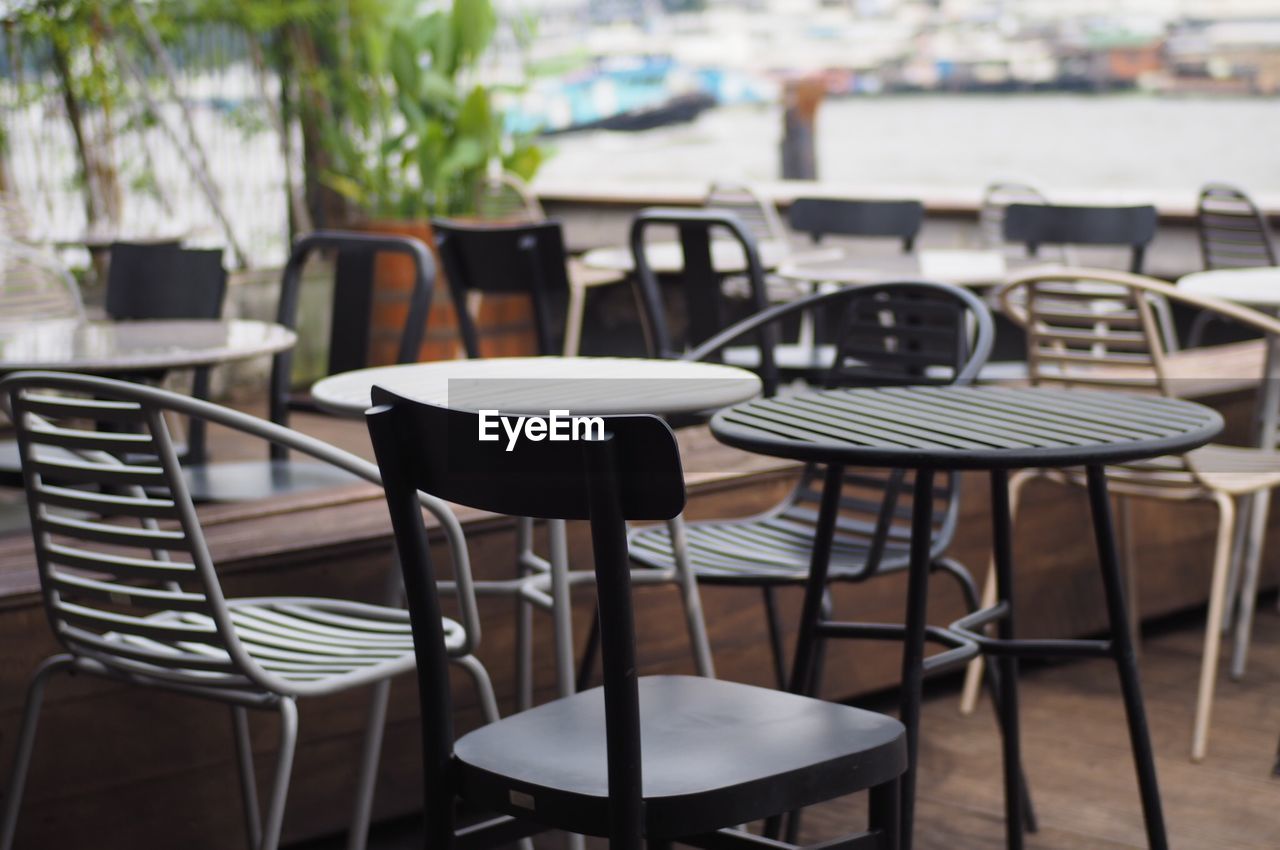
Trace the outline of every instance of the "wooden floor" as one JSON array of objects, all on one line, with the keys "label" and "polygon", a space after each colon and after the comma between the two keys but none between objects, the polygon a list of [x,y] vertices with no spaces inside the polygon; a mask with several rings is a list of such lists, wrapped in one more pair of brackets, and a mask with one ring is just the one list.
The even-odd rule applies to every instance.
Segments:
[{"label": "wooden floor", "polygon": [[[1202,621],[1190,616],[1149,631],[1143,646],[1142,672],[1171,846],[1180,850],[1280,847],[1280,779],[1270,776],[1280,724],[1280,617],[1269,599],[1260,614],[1248,674],[1242,682],[1223,681],[1219,687],[1209,758],[1198,766],[1188,760],[1193,686],[1198,672]],[[1021,678],[1023,737],[1026,768],[1040,822],[1040,833],[1028,837],[1027,850],[1116,850],[1146,846],[1118,688],[1110,662],[1093,660],[1027,669]],[[924,709],[916,846],[920,850],[979,850],[1004,844],[999,742],[988,702],[972,718],[959,716],[954,681],[936,683]],[[809,842],[834,837],[865,822],[862,795],[812,809],[806,814],[802,838]],[[374,850],[417,847],[415,825],[403,822],[383,825],[375,834]],[[552,834],[537,839],[539,850],[562,850],[566,845]],[[308,843],[305,850],[325,850],[343,845],[338,840]],[[892,695],[884,703],[867,707],[890,708]],[[592,840],[589,848],[605,846]]]}]

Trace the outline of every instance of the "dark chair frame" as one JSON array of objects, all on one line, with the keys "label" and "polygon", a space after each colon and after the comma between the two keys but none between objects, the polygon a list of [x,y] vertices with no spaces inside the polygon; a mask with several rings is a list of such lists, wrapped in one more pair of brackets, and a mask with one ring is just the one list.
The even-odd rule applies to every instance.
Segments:
[{"label": "dark chair frame", "polygon": [[[641,774],[641,719],[630,574],[625,524],[628,519],[669,519],[679,514],[685,505],[684,482],[674,435],[664,421],[652,416],[606,416],[604,439],[556,443],[526,441],[511,453],[477,440],[476,414],[416,403],[375,386],[367,418],[384,485],[400,557],[414,633],[423,725],[426,841],[427,847],[488,847],[557,827],[606,834],[613,850],[638,850],[645,845],[667,848],[674,841],[702,848],[762,848],[780,845],[729,827],[743,819],[743,808],[780,806],[797,788],[744,801],[729,788],[707,800],[694,819],[703,831],[690,835],[646,835],[647,828],[656,828],[647,816]],[[484,794],[488,779],[460,763],[455,753],[450,690],[435,578],[417,495],[420,490],[454,503],[506,514],[589,521],[591,525],[604,664],[603,705],[607,760],[607,823],[596,822],[557,801],[551,789],[540,789],[536,811],[510,795],[502,803],[505,814],[459,831],[456,824],[455,799]],[[870,830],[839,843],[849,850],[896,848],[899,825],[897,753],[868,756],[874,762]],[[832,797],[869,787],[833,789]],[[766,808],[754,818],[774,814]]]},{"label": "dark chair frame", "polygon": [[1041,245],[1071,245],[1126,246],[1130,248],[1130,273],[1141,273],[1144,264],[1146,248],[1155,237],[1158,226],[1158,212],[1152,205],[1126,206],[1072,206],[1066,205],[1013,203],[1006,208],[1003,223],[1004,241],[1025,244],[1029,256],[1035,257]]},{"label": "dark chair frame", "polygon": [[794,199],[788,210],[787,217],[789,227],[795,231],[807,233],[814,244],[820,244],[827,235],[897,238],[901,240],[903,253],[912,252],[924,219],[924,208],[921,202],[914,200],[884,200],[803,197]]}]

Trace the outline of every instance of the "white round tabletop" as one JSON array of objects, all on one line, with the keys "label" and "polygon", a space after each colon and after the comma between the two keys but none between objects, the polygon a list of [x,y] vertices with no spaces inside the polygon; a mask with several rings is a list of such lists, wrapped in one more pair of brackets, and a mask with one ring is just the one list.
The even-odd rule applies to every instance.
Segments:
[{"label": "white round tabletop", "polygon": [[762,387],[759,378],[750,371],[720,364],[635,358],[549,356],[440,361],[369,368],[330,376],[312,385],[312,398],[319,407],[336,415],[357,416],[370,407],[370,389],[376,385],[416,400],[457,409],[474,411],[491,409],[514,414],[546,414],[551,410],[566,410],[571,414],[609,415],[646,413],[666,415],[714,410],[755,397]]},{"label": "white round tabletop", "polygon": [[[590,250],[581,257],[582,263],[591,268],[629,274],[634,268],[633,258],[629,247],[608,247]],[[671,274],[680,272],[684,266],[683,250],[679,242],[672,241],[654,242],[647,243],[646,254],[651,269],[657,274]],[[739,243],[722,239],[713,241],[711,246],[713,267],[721,273],[737,273],[745,270],[746,262],[744,253]],[[773,269],[793,256],[792,246],[776,241],[760,241],[757,246],[762,266],[767,270]],[[818,256],[830,256],[832,252],[823,252]]]},{"label": "white round tabletop", "polygon": [[779,277],[800,281],[848,284],[858,285],[905,279],[922,279],[962,286],[983,286],[1001,283],[1012,269],[1036,262],[1020,258],[1012,260],[999,250],[955,249],[951,250],[924,250],[909,254],[851,255],[844,253],[819,259],[798,258],[782,263],[776,272]]},{"label": "white round tabletop", "polygon": [[1213,270],[1193,273],[1180,278],[1177,283],[1178,288],[1194,295],[1217,298],[1248,306],[1266,308],[1280,308],[1280,266],[1252,268]]},{"label": "white round tabletop", "polygon": [[204,366],[278,352],[291,348],[296,342],[296,334],[281,325],[251,320],[160,320],[112,322],[69,319],[7,324],[0,321],[0,371],[44,369],[97,373],[109,373]]}]

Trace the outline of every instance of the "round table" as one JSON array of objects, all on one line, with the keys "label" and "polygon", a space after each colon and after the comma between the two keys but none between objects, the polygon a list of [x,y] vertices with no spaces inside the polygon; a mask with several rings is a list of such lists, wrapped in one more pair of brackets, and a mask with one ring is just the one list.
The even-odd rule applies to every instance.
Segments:
[{"label": "round table", "polygon": [[758,395],[762,383],[755,374],[738,368],[710,363],[632,358],[546,356],[441,361],[368,368],[327,377],[312,385],[313,401],[326,412],[347,416],[361,415],[370,405],[370,388],[377,385],[419,401],[465,410],[498,409],[508,413],[545,414],[552,409],[565,409],[573,413],[600,415],[645,413],[672,415],[714,410]]},{"label": "round table", "polygon": [[8,324],[0,322],[0,371],[42,369],[107,374],[154,371],[210,365],[284,351],[296,343],[296,334],[281,325],[251,320],[202,320],[82,321],[71,319]]},{"label": "round table", "polygon": [[[817,634],[868,637],[871,625],[825,621],[821,613],[845,465],[913,469],[912,535],[902,669],[901,716],[907,728],[909,765],[902,787],[903,848],[910,848],[922,678],[926,671],[965,660],[980,651],[997,657],[1001,676],[999,719],[1002,727],[1008,847],[1021,848],[1023,833],[1016,680],[1018,655],[1111,657],[1116,663],[1121,683],[1150,847],[1168,846],[1107,493],[1105,465],[1190,450],[1206,443],[1221,431],[1224,422],[1215,411],[1183,400],[1095,391],[996,387],[918,386],[826,390],[752,401],[719,411],[711,421],[712,434],[727,445],[768,455],[828,464],[792,671],[792,689],[799,691],[810,680]],[[1088,491],[1112,637],[1108,640],[1017,640],[1013,631],[1011,519],[1007,475],[1014,468],[1084,465],[1087,469]],[[925,660],[924,652],[935,471],[964,469],[990,471],[998,604],[960,620],[949,628],[954,648]],[[998,637],[985,636],[982,626],[998,622]]]},{"label": "round table", "polygon": [[1040,263],[1032,258],[1011,258],[997,250],[956,249],[952,250],[924,250],[912,253],[870,255],[841,252],[835,256],[791,258],[779,265],[775,273],[780,277],[795,281],[860,285],[894,280],[921,279],[963,286],[984,286],[1002,283],[1010,271]]},{"label": "round table", "polygon": [[[369,368],[330,376],[312,385],[312,398],[319,407],[336,415],[359,416],[370,406],[370,389],[376,385],[419,401],[471,411],[492,409],[513,414],[547,415],[553,409],[584,415],[652,414],[671,415],[709,411],[754,397],[760,393],[761,382],[754,373],[724,365],[686,361],[631,358],[545,356],[442,361]],[[573,583],[595,580],[592,571],[570,571],[565,521],[547,520],[549,555],[545,560],[533,551],[533,521],[522,517],[517,524],[518,565],[535,573],[530,581],[520,582],[514,590],[520,601],[537,605],[553,613],[559,694],[566,697],[577,691],[570,589]],[[714,676],[714,667],[693,571],[679,567],[674,573],[645,570],[636,573],[635,582],[677,582],[683,596],[698,674]],[[521,671],[518,689],[520,707],[528,707],[532,696],[531,678]],[[668,521],[673,540],[684,540],[683,518]],[[523,604],[518,632],[526,636],[529,627]]]}]

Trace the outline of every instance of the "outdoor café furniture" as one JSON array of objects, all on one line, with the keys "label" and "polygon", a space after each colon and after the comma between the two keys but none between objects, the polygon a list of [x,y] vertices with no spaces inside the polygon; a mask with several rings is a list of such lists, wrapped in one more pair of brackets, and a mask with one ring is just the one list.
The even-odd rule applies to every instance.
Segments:
[{"label": "outdoor caf\u00e9 furniture", "polygon": [[[334,281],[329,310],[329,333],[324,375],[368,367],[373,354],[390,344],[396,362],[418,361],[429,313],[436,265],[425,245],[417,239],[402,236],[338,231],[316,231],[296,239],[283,272],[276,321],[290,331],[298,327],[303,268],[314,253],[331,252],[334,265]],[[305,460],[289,459],[287,446],[271,444],[268,459],[210,463],[188,466],[188,485],[196,502],[238,502],[352,483],[353,479],[343,470]],[[279,349],[272,361],[268,400],[269,420],[287,427],[291,411],[315,411],[309,395],[294,391],[293,350]],[[407,304],[399,305],[375,298],[374,274],[377,257],[401,256],[412,266]]]},{"label": "outdoor caf\u00e9 furniture", "polygon": [[1029,257],[1035,257],[1042,245],[1062,246],[1081,245],[1127,247],[1130,253],[1129,272],[1140,273],[1143,269],[1146,248],[1155,236],[1158,224],[1157,209],[1152,205],[1129,206],[1079,206],[1044,204],[1013,203],[1006,207],[1003,222],[1003,235],[1005,242],[1023,244]]},{"label": "outdoor caf\u00e9 furniture", "polygon": [[[1276,254],[1266,219],[1250,197],[1235,187],[1219,183],[1212,183],[1203,187],[1198,198],[1196,223],[1198,239],[1205,270],[1210,271],[1272,267],[1276,265]],[[1209,323],[1222,319],[1209,312],[1197,314],[1188,332],[1187,347],[1198,347],[1202,342]]]},{"label": "outdoor caf\u00e9 furniture", "polygon": [[27,244],[0,237],[0,329],[10,324],[31,322],[41,319],[83,319],[85,314],[78,285],[67,270],[51,254]]},{"label": "outdoor caf\u00e9 furniture", "polygon": [[[105,311],[111,320],[188,319],[217,319],[222,317],[227,285],[227,272],[222,266],[222,249],[188,249],[177,245],[118,242],[112,245],[105,294]],[[184,463],[201,463],[207,461],[206,426],[202,420],[196,419],[187,424],[186,445],[179,451]],[[193,371],[190,394],[194,397],[207,400],[209,396],[211,367],[202,365]]]},{"label": "outdoor caf\u00e9 furniture", "polygon": [[1003,234],[1003,223],[1007,207],[1014,203],[1048,204],[1049,200],[1043,192],[1029,183],[1016,180],[1000,179],[987,184],[983,190],[978,212],[978,225],[983,245],[992,249],[1003,250],[1006,246]]},{"label": "outdoor caf\u00e9 furniture", "polygon": [[788,233],[781,217],[772,201],[766,200],[757,189],[747,184],[723,181],[714,181],[710,185],[703,201],[703,210],[734,216],[758,243],[771,242],[786,244],[788,240]]},{"label": "outdoor caf\u00e9 furniture", "polygon": [[[903,848],[910,848],[914,806],[922,675],[969,658],[978,647],[998,658],[1001,674],[998,714],[1004,734],[1004,773],[1008,847],[1021,848],[1023,835],[1016,661],[1017,655],[1112,657],[1120,676],[1150,847],[1167,847],[1158,789],[1111,521],[1105,465],[1191,450],[1207,442],[1223,428],[1220,416],[1212,410],[1180,400],[1075,390],[955,386],[886,387],[823,390],[753,401],[722,410],[711,419],[712,434],[731,447],[826,465],[792,676],[792,691],[804,690],[814,659],[814,636],[905,640],[902,667],[901,716],[907,729],[910,767],[902,782]],[[1015,640],[1008,472],[1016,468],[1085,466],[1111,633],[1110,640],[1078,641]],[[904,626],[835,622],[822,615],[823,594],[837,541],[844,474],[848,466],[912,470],[907,612]],[[934,509],[939,496],[937,474],[981,469],[990,472],[999,603],[944,629],[926,626],[927,587],[933,561]],[[924,659],[925,637],[941,641],[950,648]],[[998,620],[998,639],[981,635],[980,626]]]},{"label": "outdoor caf\u00e9 furniture", "polygon": [[1038,264],[1035,260],[1006,257],[1002,252],[988,249],[930,249],[908,254],[855,254],[844,252],[814,259],[802,258],[784,263],[775,271],[778,277],[802,283],[860,285],[896,280],[918,279],[960,286],[978,287],[997,285],[1004,281],[1012,269]]},{"label": "outdoor caf\u00e9 furniture", "polygon": [[[251,436],[280,443],[373,484],[382,483],[376,466],[313,438],[239,412],[144,385],[62,373],[23,372],[0,380],[19,435],[39,575],[50,624],[64,650],[38,667],[30,686],[0,827],[0,850],[11,849],[45,685],[54,672],[80,673],[226,703],[231,709],[249,847],[272,850],[278,843],[297,736],[296,700],[373,684],[374,692],[357,773],[350,848],[365,846],[390,678],[415,667],[408,611],[340,599],[301,596],[225,598],[164,421],[165,411],[200,417]],[[486,672],[471,654],[478,631],[466,544],[454,515],[438,499],[414,496],[415,510],[427,509],[439,523],[449,544],[460,613],[457,621],[441,619],[434,626],[442,641],[440,658],[461,666],[473,679],[489,720],[496,718],[496,704]],[[281,741],[265,815],[260,819],[247,709],[279,712]],[[84,750],[90,752],[92,729],[85,728]]]},{"label": "outdoor caf\u00e9 furniture", "polygon": [[[1232,545],[1233,559],[1229,576],[1224,628],[1231,629],[1238,592],[1238,620],[1235,624],[1231,674],[1236,679],[1244,675],[1251,634],[1271,492],[1266,489],[1255,494],[1241,497],[1239,517]],[[1250,307],[1270,316],[1280,314],[1280,267],[1270,266],[1259,268],[1229,268],[1193,273],[1178,280],[1177,288],[1188,295]],[[1268,332],[1265,337],[1265,355],[1262,379],[1258,393],[1254,425],[1254,444],[1263,450],[1275,450],[1277,443],[1277,428],[1280,424],[1280,339]],[[1199,312],[1198,317],[1225,318],[1219,310],[1207,309]]]},{"label": "outdoor caf\u00e9 furniture", "polygon": [[[584,358],[538,357],[443,361],[372,368],[333,376],[317,382],[310,391],[318,406],[336,415],[359,416],[369,408],[372,388],[378,386],[419,401],[471,411],[490,409],[506,413],[547,415],[549,410],[564,410],[574,415],[648,414],[674,416],[706,412],[753,397],[760,391],[761,381],[750,372],[718,364],[632,358]],[[565,522],[553,518],[548,522],[549,558],[545,560],[533,551],[533,524],[528,513],[517,524],[517,563],[522,575],[532,575],[535,581],[497,582],[479,591],[514,594],[523,601],[517,631],[519,704],[526,708],[532,701],[532,648],[528,604],[552,612],[559,692],[563,697],[575,691],[570,585],[590,580],[590,573],[569,570]],[[696,668],[700,675],[713,676],[714,668],[694,575],[682,560],[671,570],[643,570],[636,576],[639,583],[675,583],[680,589]],[[683,521],[675,516],[668,525],[678,540],[683,534]]]},{"label": "outdoor caf\u00e9 furniture", "polygon": [[[700,677],[638,676],[625,521],[678,518],[685,504],[684,478],[675,437],[667,424],[652,416],[606,416],[599,438],[564,442],[522,440],[513,450],[477,439],[478,415],[424,404],[377,387],[367,424],[384,475],[388,505],[403,567],[417,650],[423,741],[425,843],[432,848],[489,847],[552,828],[607,837],[612,850],[670,847],[673,842],[706,848],[779,847],[734,827],[800,806],[870,789],[870,818],[865,838],[837,842],[842,847],[897,847],[897,783],[906,763],[901,723],[883,715],[773,690]],[[505,514],[590,522],[604,661],[604,684],[511,716],[454,739],[450,689],[434,574],[416,494],[419,490],[457,504]],[[499,816],[459,829],[454,806],[458,800]]]},{"label": "outdoor caf\u00e9 furniture", "polygon": [[[986,359],[994,337],[989,310],[971,293],[931,283],[891,283],[839,290],[771,308],[727,329],[684,356],[694,361],[715,359],[724,348],[756,335],[760,328],[779,324],[805,311],[834,320],[838,338],[820,377],[822,386],[970,383]],[[779,587],[802,585],[808,581],[823,470],[818,464],[808,464],[795,488],[777,505],[755,516],[688,522],[682,547],[674,547],[672,535],[662,525],[637,528],[629,536],[632,559],[647,567],[670,570],[682,554],[701,583],[761,589],[778,687],[787,687],[786,665],[774,590]],[[896,517],[904,473],[848,469],[845,475],[846,504],[827,575],[828,582],[855,582],[907,569],[909,528]],[[932,566],[955,577],[971,611],[979,602],[972,578],[962,565],[944,556],[955,531],[959,501],[958,478],[948,473],[940,487],[932,549]],[[775,396],[777,382],[765,379],[766,397]],[[819,681],[803,683],[806,692],[818,693]]]},{"label": "outdoor caf\u00e9 furniture", "polygon": [[[1280,335],[1280,320],[1228,302],[1209,299],[1150,278],[1110,271],[1060,268],[1029,272],[1012,280],[1000,294],[1002,309],[1026,331],[1029,378],[1040,386],[1077,386],[1145,393],[1171,400],[1179,394],[1178,377],[1170,371],[1153,298],[1215,312],[1270,336]],[[1242,499],[1257,497],[1280,485],[1280,455],[1268,445],[1259,448],[1214,444],[1200,447],[1190,444],[1160,455],[1136,456],[1108,468],[1112,493],[1120,497],[1211,503],[1218,508],[1218,522],[1191,749],[1192,760],[1200,761],[1206,754],[1223,621],[1229,601],[1229,575],[1233,561],[1244,560],[1248,537],[1237,532],[1237,518],[1246,515]],[[1034,469],[1031,464],[1009,480],[1013,503],[1024,484],[1038,476],[1085,487],[1088,476],[1055,464],[1052,469]],[[1128,564],[1133,621],[1136,627],[1136,565]],[[1260,549],[1262,524],[1253,526]]]},{"label": "outdoor caf\u00e9 furniture", "polygon": [[473,297],[491,294],[528,296],[530,302],[538,355],[560,353],[554,337],[557,329],[552,317],[553,307],[564,300],[570,289],[562,228],[559,222],[551,221],[512,224],[463,222],[435,219],[432,224],[445,279],[449,288],[466,357],[481,357],[480,343],[473,311]]},{"label": "outdoor caf\u00e9 furniture", "polygon": [[793,231],[807,234],[815,245],[821,243],[826,236],[892,238],[901,240],[904,254],[912,251],[924,218],[924,206],[916,200],[884,200],[802,197],[794,200],[788,209],[788,224]]}]

